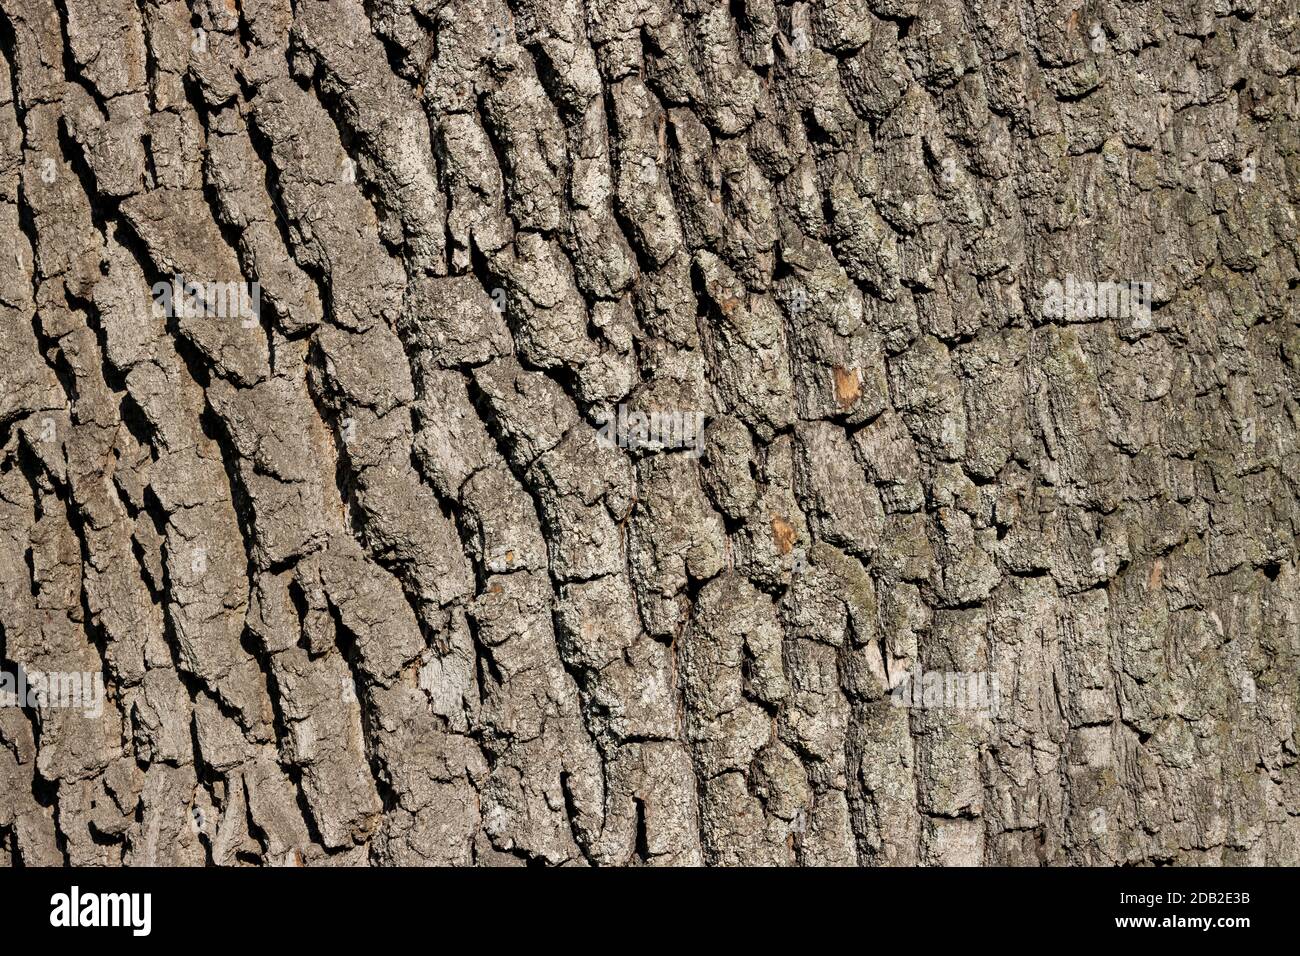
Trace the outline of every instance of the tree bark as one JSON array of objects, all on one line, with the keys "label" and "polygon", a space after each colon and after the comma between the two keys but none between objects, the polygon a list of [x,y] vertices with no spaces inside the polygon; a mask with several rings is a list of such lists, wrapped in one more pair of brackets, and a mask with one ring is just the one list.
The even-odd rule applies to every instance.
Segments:
[{"label": "tree bark", "polygon": [[[1039,0],[416,0],[0,0],[0,669],[0,860],[19,865],[711,864],[1300,864],[1300,587],[1297,564],[1300,391],[1300,6],[1293,0],[1118,4]],[[185,290],[237,294],[199,311]]]}]

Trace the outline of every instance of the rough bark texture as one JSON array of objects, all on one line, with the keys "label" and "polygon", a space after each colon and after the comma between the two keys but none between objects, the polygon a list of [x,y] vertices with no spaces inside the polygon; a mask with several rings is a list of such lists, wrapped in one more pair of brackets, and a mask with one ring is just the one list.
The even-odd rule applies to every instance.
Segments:
[{"label": "rough bark texture", "polygon": [[[1168,0],[1146,3],[1027,0],[169,0],[0,0],[0,645],[3,669],[103,675],[101,715],[40,701],[0,707],[0,860],[25,864],[859,864],[1300,863],[1298,502],[1300,6],[1295,0]],[[259,283],[262,311],[254,322],[157,309],[152,288],[173,276]],[[1043,290],[1065,278],[1154,284],[1151,315],[1052,313]],[[600,424],[619,409],[708,416],[702,449],[602,441]],[[976,674],[999,690],[996,709],[890,696],[918,672]]]}]

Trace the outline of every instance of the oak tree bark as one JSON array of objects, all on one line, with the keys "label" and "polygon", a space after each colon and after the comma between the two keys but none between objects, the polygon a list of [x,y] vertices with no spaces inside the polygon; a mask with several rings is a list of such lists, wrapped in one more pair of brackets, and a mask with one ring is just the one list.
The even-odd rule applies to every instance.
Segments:
[{"label": "oak tree bark", "polygon": [[[1300,349],[1300,5],[1294,0],[813,0],[0,0],[0,670],[94,676],[102,711],[18,695],[0,709],[0,860],[15,864],[1300,864],[1298,496]],[[239,285],[261,305],[255,314],[197,314],[156,295],[171,282]]]}]

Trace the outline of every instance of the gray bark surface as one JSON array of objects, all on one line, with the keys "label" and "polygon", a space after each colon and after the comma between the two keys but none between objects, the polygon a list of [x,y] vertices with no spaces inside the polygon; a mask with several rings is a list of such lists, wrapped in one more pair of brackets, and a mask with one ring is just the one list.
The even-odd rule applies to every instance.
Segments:
[{"label": "gray bark surface", "polygon": [[[961,0],[0,0],[0,670],[101,676],[101,714],[42,700],[0,706],[0,861],[22,865],[711,864],[1300,864],[1300,577],[1300,308],[1300,4],[1293,0],[1168,0],[1142,3]],[[257,321],[159,311],[152,290],[173,277],[259,284]],[[1150,314],[1052,312],[1044,291],[1066,281],[1151,284]],[[603,441],[601,425],[619,409],[706,420],[701,448]],[[923,674],[974,676],[996,707],[925,696],[897,696]]]}]

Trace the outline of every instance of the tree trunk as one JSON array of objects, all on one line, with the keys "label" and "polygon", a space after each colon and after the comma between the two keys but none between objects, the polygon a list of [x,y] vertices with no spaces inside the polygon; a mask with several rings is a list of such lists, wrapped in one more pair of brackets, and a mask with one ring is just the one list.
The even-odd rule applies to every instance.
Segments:
[{"label": "tree trunk", "polygon": [[1300,588],[1297,559],[1300,393],[1300,15],[1295,0],[1119,4],[1040,0],[420,0],[0,0],[0,859],[14,864],[1300,864]]}]

